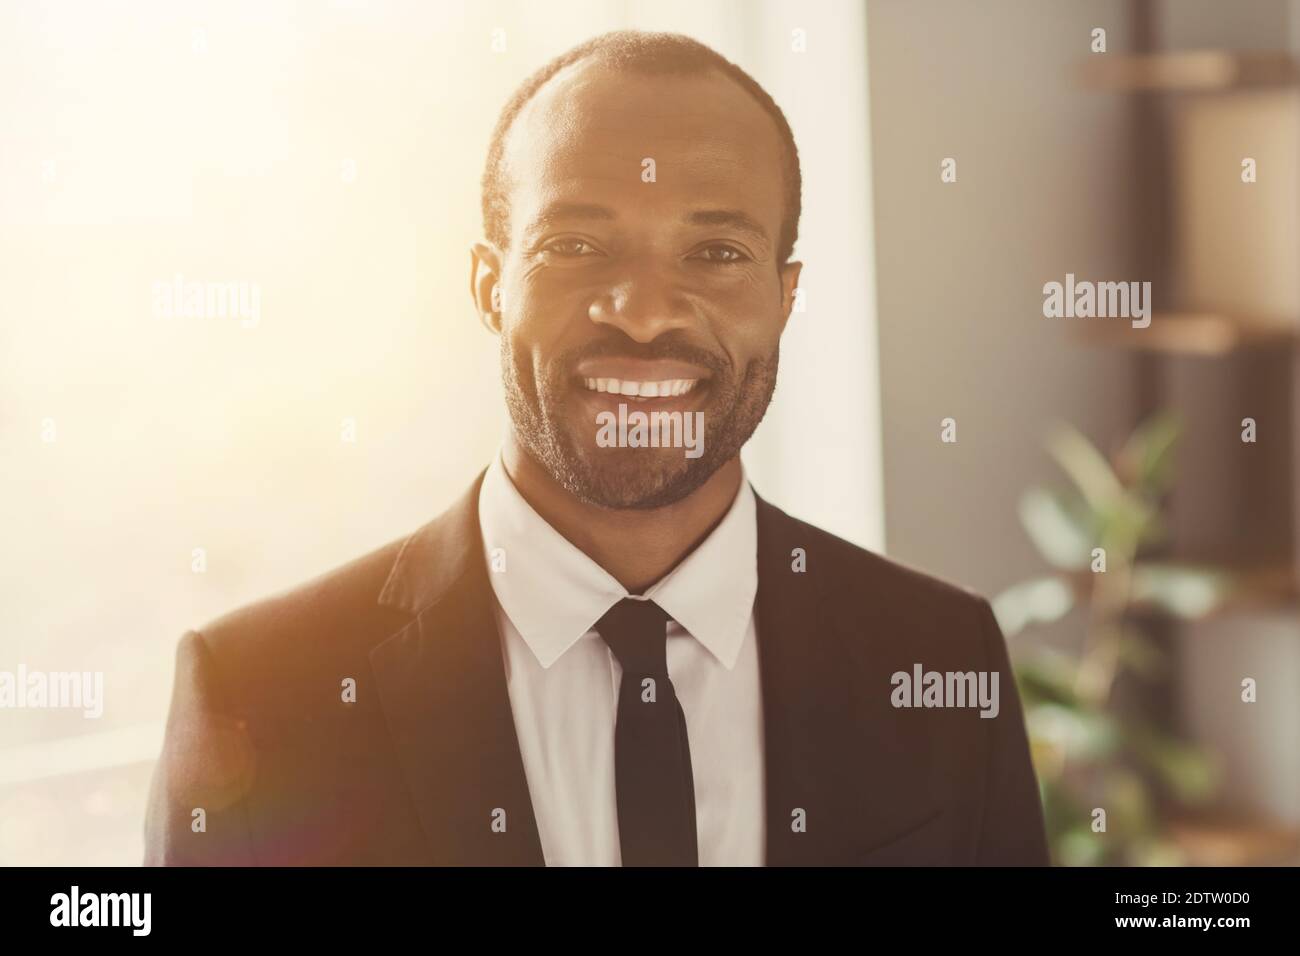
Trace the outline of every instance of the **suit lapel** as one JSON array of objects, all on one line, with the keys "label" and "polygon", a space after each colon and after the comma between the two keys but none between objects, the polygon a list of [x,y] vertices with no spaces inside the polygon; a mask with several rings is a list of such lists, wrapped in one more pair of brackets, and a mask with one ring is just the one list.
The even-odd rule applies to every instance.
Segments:
[{"label": "suit lapel", "polygon": [[[908,806],[904,795],[917,793],[916,776],[928,749],[914,737],[915,722],[906,724],[889,704],[889,675],[882,672],[874,617],[890,596],[872,592],[869,580],[844,581],[840,574],[842,557],[831,552],[836,540],[797,522],[760,498],[757,505],[759,586],[757,600],[757,626],[764,714],[768,865],[818,865],[850,863],[916,825],[933,808]],[[793,549],[804,549],[807,571],[792,570]],[[806,832],[793,829],[796,809],[805,811]]]},{"label": "suit lapel", "polygon": [[541,865],[544,861],[515,731],[477,517],[480,477],[455,506],[407,540],[382,591],[379,603],[403,609],[416,616],[408,626],[375,648],[370,656],[381,702],[406,782],[436,863],[452,865]]},{"label": "suit lapel", "polygon": [[[792,551],[799,546],[807,550],[812,542],[794,542],[789,518],[759,497],[757,502],[758,566],[757,626],[764,722],[768,865],[808,865],[824,859],[838,826],[824,816],[833,805],[834,789],[843,762],[844,700],[837,681],[844,668],[834,666],[825,636],[823,605],[816,573],[794,571]],[[800,814],[807,828],[800,833],[796,824]]]}]

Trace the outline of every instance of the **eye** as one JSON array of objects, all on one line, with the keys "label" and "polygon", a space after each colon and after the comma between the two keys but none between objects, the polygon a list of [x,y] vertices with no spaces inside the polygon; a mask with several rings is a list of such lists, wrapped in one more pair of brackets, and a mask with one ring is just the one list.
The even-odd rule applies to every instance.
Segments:
[{"label": "eye", "polygon": [[597,250],[589,243],[582,239],[574,237],[561,237],[549,241],[541,247],[541,251],[565,258],[579,258],[597,254]]},{"label": "eye", "polygon": [[750,257],[735,247],[727,244],[715,244],[706,247],[693,254],[690,258],[717,264],[733,264],[748,261]]}]

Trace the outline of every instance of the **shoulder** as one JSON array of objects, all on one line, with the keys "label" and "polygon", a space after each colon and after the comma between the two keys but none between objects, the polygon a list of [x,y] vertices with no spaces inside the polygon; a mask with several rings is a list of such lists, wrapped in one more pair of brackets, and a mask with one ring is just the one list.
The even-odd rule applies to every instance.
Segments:
[{"label": "shoulder", "polygon": [[189,653],[209,666],[213,677],[230,695],[252,701],[273,701],[299,691],[316,694],[321,680],[364,672],[372,649],[410,625],[423,605],[432,600],[473,563],[477,531],[476,500],[483,473],[449,508],[410,534],[392,540],[344,564],[212,620],[183,639],[178,654]]},{"label": "shoulder", "polygon": [[410,536],[402,537],[316,576],[217,617],[196,630],[209,656],[222,670],[246,675],[281,668],[284,663],[344,657],[357,652],[368,652],[370,645],[396,631],[411,617],[407,613],[382,606],[379,599],[392,568]]},{"label": "shoulder", "polygon": [[760,529],[765,525],[769,531],[765,544],[779,548],[786,546],[803,548],[810,578],[819,582],[823,590],[840,591],[865,588],[870,593],[885,591],[910,607],[918,605],[952,607],[968,611],[988,602],[974,591],[946,581],[899,561],[862,547],[809,523],[789,515],[774,505],[760,499],[759,510]]},{"label": "shoulder", "polygon": [[996,628],[988,601],[974,591],[855,544],[786,513],[767,502],[760,503],[760,526],[767,524],[769,534],[760,534],[760,545],[776,552],[767,558],[790,566],[793,548],[804,548],[808,584],[816,587],[820,603],[840,626],[889,643],[933,646],[936,650],[952,646],[979,647],[983,651]]}]

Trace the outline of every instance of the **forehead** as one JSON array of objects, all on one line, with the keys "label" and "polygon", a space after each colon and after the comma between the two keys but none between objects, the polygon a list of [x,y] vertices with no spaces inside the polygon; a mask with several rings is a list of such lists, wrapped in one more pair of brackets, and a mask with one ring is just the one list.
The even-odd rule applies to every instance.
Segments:
[{"label": "forehead", "polygon": [[[629,202],[641,207],[716,206],[741,209],[769,226],[774,240],[783,205],[782,141],[775,122],[745,89],[715,68],[692,74],[646,74],[619,70],[594,61],[569,66],[551,79],[523,109],[512,127],[503,152],[505,176],[510,197],[512,227],[517,229],[547,203],[574,199],[624,208]],[[643,159],[655,160],[655,183],[642,182]]]}]

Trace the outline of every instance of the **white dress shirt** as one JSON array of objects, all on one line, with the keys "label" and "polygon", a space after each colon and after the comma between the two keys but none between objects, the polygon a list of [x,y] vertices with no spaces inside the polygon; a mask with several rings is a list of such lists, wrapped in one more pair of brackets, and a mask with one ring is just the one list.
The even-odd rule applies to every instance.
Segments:
[{"label": "white dress shirt", "polygon": [[[619,582],[555,530],[519,495],[497,455],[484,477],[479,498],[480,526],[489,566],[513,716],[546,865],[621,865],[613,755],[621,665],[593,627],[609,608],[630,594]],[[765,857],[763,727],[754,608],[757,585],[756,497],[744,475],[732,506],[710,535],[678,566],[644,593],[672,617],[667,630],[667,667],[687,722],[696,805],[699,865],[762,865]],[[493,550],[504,557],[504,570],[493,571]]]}]

